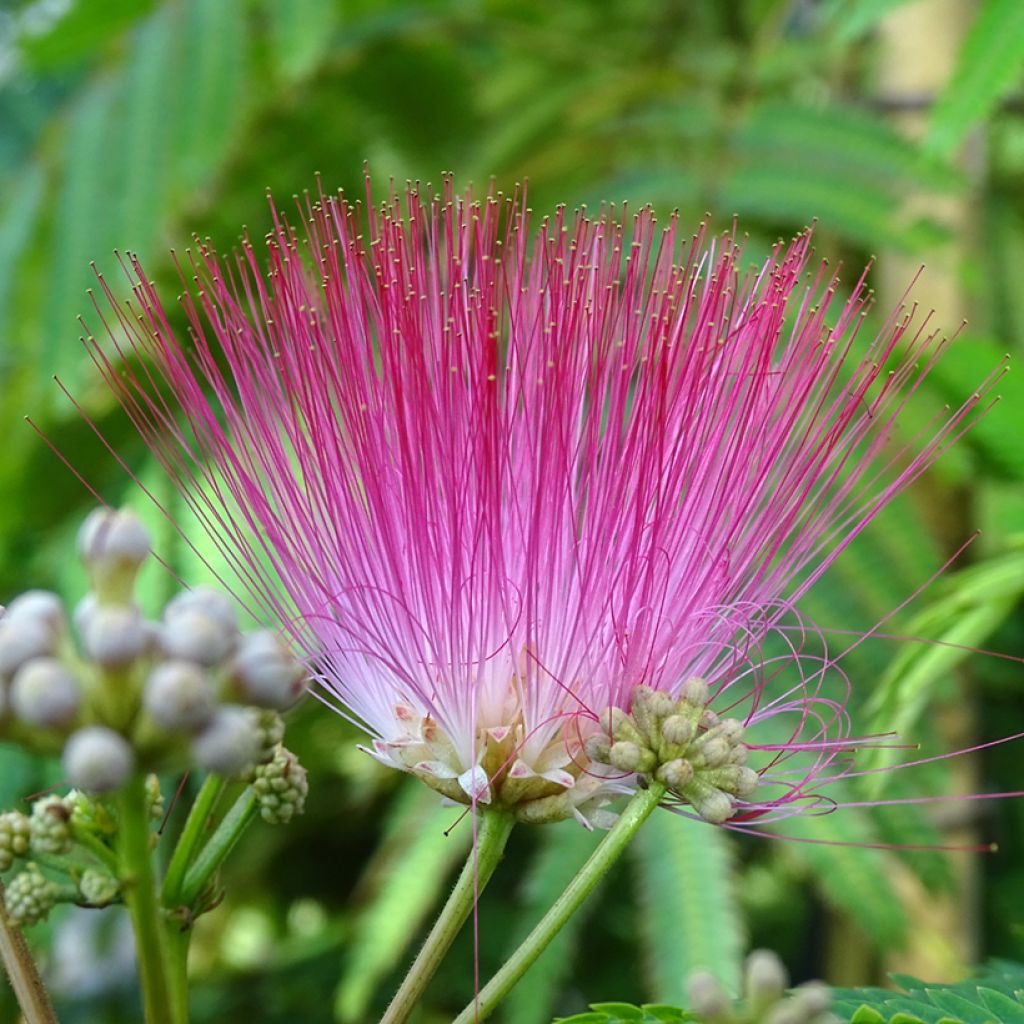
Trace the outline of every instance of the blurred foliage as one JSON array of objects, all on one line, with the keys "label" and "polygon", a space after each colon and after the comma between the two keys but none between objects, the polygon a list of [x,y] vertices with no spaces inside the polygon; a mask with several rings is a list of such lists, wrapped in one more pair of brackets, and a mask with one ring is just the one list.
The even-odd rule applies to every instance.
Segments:
[{"label": "blurred foliage", "polygon": [[[166,295],[177,290],[170,249],[185,249],[193,232],[228,250],[244,224],[255,237],[267,227],[266,187],[282,202],[315,182],[360,193],[365,161],[377,184],[455,171],[457,182],[508,189],[528,178],[531,206],[642,202],[723,228],[737,215],[752,259],[815,218],[820,252],[855,268],[879,252],[878,276],[896,255],[954,265],[972,320],[906,413],[909,429],[923,429],[942,404],[961,401],[1003,355],[1024,347],[1024,120],[1021,116],[1024,7],[1015,0],[964,1],[967,19],[948,85],[939,95],[908,99],[928,123],[918,141],[898,129],[902,98],[878,94],[879,28],[905,6],[900,0],[470,0],[17,0],[0,7],[0,264],[0,595],[38,584],[74,591],[73,528],[92,498],[22,419],[28,415],[76,471],[109,502],[137,499],[129,474],[137,475],[193,539],[183,507],[153,469],[77,342],[79,313],[96,329],[90,262],[116,280],[115,247],[137,251]],[[1009,853],[986,861],[981,947],[989,954],[1022,955],[1024,912],[1023,805],[959,804],[956,821],[923,807],[858,808],[789,824],[784,842],[729,836],[665,814],[529,976],[503,1018],[518,1024],[581,1011],[592,997],[678,1001],[684,971],[705,959],[734,984],[745,939],[782,950],[796,978],[818,975],[837,936],[869,947],[869,959],[914,942],[894,879],[908,869],[934,894],[949,890],[953,876],[942,852],[910,853],[900,845],[943,845],[949,829],[965,822]],[[361,1021],[378,1014],[464,849],[466,827],[445,836],[457,817],[358,753],[354,731],[318,707],[303,708],[289,734],[314,783],[307,818],[283,835],[262,831],[234,859],[224,911],[201,921],[194,964],[196,1021]],[[969,730],[978,741],[1024,730],[1019,665],[940,644],[1024,651],[1020,532],[1024,523],[1024,389],[1009,376],[1002,401],[920,487],[887,512],[802,604],[853,682],[864,728],[899,729],[928,756],[946,748],[935,706],[977,709]],[[475,958],[485,976],[525,931],[594,840],[566,823],[514,836],[506,861],[479,912],[477,944],[468,928],[432,988],[420,1024],[449,1019],[472,995]],[[64,993],[61,1019],[74,1022],[134,1021],[131,985],[113,973],[103,985]],[[0,792],[6,805],[54,780],[54,770],[0,751]],[[1010,747],[985,752],[976,785],[986,791],[1020,789],[1019,752]],[[884,777],[886,799],[944,791],[946,764]],[[893,609],[931,577],[979,521],[987,530],[958,568],[892,618]],[[160,553],[191,582],[200,563],[166,524]],[[849,783],[839,799],[856,803],[879,793],[870,776]],[[878,637],[852,644],[851,635],[880,625]],[[0,989],[0,1018],[7,1019],[10,995]]]}]

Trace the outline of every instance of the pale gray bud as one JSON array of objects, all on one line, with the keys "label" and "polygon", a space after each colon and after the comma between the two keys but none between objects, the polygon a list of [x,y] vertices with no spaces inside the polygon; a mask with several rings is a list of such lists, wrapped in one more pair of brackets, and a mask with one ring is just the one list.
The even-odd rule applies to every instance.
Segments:
[{"label": "pale gray bud", "polygon": [[242,637],[238,651],[231,664],[230,674],[239,696],[249,704],[282,711],[294,704],[305,688],[306,673],[272,631],[260,630]]},{"label": "pale gray bud", "polygon": [[193,731],[205,725],[212,715],[216,706],[216,699],[212,688],[200,666],[188,661],[172,660],[156,666],[146,680],[143,695],[143,705],[153,722],[164,729]]},{"label": "pale gray bud", "polygon": [[31,849],[35,853],[60,855],[69,852],[71,848],[71,832],[70,828],[71,810],[65,798],[51,795],[36,800],[32,807],[32,812],[29,820]]},{"label": "pale gray bud", "polygon": [[16,597],[7,607],[3,615],[4,621],[16,623],[30,621],[40,623],[52,633],[56,639],[67,629],[67,619],[63,603],[58,595],[52,592],[38,589],[28,591]]},{"label": "pale gray bud", "polygon": [[680,700],[696,707],[704,707],[710,698],[709,686],[706,681],[697,677],[691,677],[684,682],[680,690]]},{"label": "pale gray bud", "polygon": [[192,742],[192,756],[197,766],[204,770],[225,776],[235,776],[255,763],[259,754],[259,739],[256,720],[248,709],[234,705],[226,705],[218,708],[207,725]]},{"label": "pale gray bud", "polygon": [[141,565],[150,552],[151,542],[147,529],[135,513],[128,509],[114,510],[99,507],[87,516],[78,532],[78,548],[80,556],[90,566],[119,564],[136,568]]},{"label": "pale gray bud", "polygon": [[18,621],[9,619],[5,616],[0,621],[0,675],[10,675],[31,659],[53,654],[56,646],[56,639],[53,633],[44,622],[34,619]]},{"label": "pale gray bud", "polygon": [[691,1010],[709,1024],[727,1021],[731,1018],[731,1004],[727,993],[716,977],[706,970],[700,969],[693,972],[687,980],[687,991]]},{"label": "pale gray bud", "polygon": [[122,787],[128,780],[134,768],[135,759],[133,750],[127,740],[117,732],[102,726],[91,726],[74,733],[65,745],[62,761],[64,772],[71,785],[89,794],[100,794],[112,792]]},{"label": "pale gray bud", "polygon": [[92,660],[102,667],[112,669],[124,667],[140,656],[149,646],[150,633],[137,606],[99,603],[91,610],[85,619],[82,637],[84,650]]},{"label": "pale gray bud", "polygon": [[170,622],[178,615],[187,612],[197,612],[217,622],[226,633],[233,633],[238,631],[237,617],[234,604],[226,595],[210,587],[201,586],[178,593],[165,607],[163,615],[165,621]]},{"label": "pale gray bud", "polygon": [[160,625],[158,635],[158,643],[161,650],[167,657],[194,662],[210,668],[231,654],[236,642],[236,631],[225,629],[220,621],[197,608],[181,610]]},{"label": "pale gray bud", "polygon": [[719,790],[714,790],[702,795],[694,801],[694,806],[699,815],[706,821],[712,824],[720,825],[731,818],[734,812],[733,802],[727,794]]},{"label": "pale gray bud", "polygon": [[51,657],[37,657],[23,664],[12,680],[10,694],[10,704],[16,716],[27,724],[41,728],[65,728],[73,722],[81,705],[82,693],[79,681],[61,661]]},{"label": "pale gray bud", "polygon": [[770,1006],[779,1001],[784,995],[788,982],[788,976],[780,958],[772,950],[753,950],[746,960],[744,990],[747,1001],[753,1011],[759,1016]]}]

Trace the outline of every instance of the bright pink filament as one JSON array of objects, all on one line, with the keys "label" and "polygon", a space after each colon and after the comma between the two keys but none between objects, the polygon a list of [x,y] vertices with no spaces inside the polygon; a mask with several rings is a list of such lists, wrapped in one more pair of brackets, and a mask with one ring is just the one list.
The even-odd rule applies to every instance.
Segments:
[{"label": "bright pink filament", "polygon": [[[842,549],[968,425],[980,396],[935,421],[913,447],[892,443],[898,415],[946,344],[898,310],[873,340],[854,345],[867,300],[863,276],[845,304],[836,298],[837,279],[823,266],[813,266],[808,233],[779,248],[756,274],[743,277],[735,239],[683,238],[674,218],[662,229],[648,209],[629,218],[556,212],[530,237],[528,212],[516,197],[457,198],[448,186],[440,197],[413,188],[365,217],[341,197],[306,201],[298,233],[275,210],[265,275],[250,242],[230,261],[201,245],[187,258],[194,285],[182,300],[192,328],[188,345],[174,335],[153,286],[131,260],[137,309],[112,302],[111,346],[93,345],[96,360],[134,422],[257,603],[289,625],[326,691],[377,738],[392,739],[399,703],[431,715],[469,766],[481,726],[500,725],[513,697],[526,728],[525,750],[542,751],[573,716],[627,703],[637,683],[673,692],[691,675],[709,679],[720,708],[749,721],[784,720],[779,748],[766,744],[764,805],[784,804],[807,792],[851,743],[843,703],[821,695],[828,657],[810,658],[781,622]],[[757,655],[770,633],[790,644],[778,659]],[[125,373],[120,360],[135,351],[146,361]],[[799,754],[793,778],[785,759]]]}]

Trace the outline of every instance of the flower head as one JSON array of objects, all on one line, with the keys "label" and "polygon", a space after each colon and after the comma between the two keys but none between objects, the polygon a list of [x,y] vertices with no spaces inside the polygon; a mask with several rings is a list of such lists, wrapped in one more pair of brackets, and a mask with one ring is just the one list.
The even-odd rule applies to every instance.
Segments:
[{"label": "flower head", "polygon": [[[896,418],[945,345],[899,310],[870,341],[858,338],[868,299],[863,276],[845,301],[828,267],[813,264],[809,234],[777,247],[760,270],[744,275],[736,238],[684,237],[675,219],[660,228],[652,212],[591,217],[561,209],[531,230],[530,213],[518,196],[459,197],[448,184],[439,196],[414,187],[365,214],[343,197],[306,199],[298,231],[275,209],[265,274],[250,240],[228,261],[199,243],[182,274],[196,283],[182,300],[191,327],[188,342],[176,335],[152,284],[131,260],[135,304],[114,304],[108,344],[93,345],[102,372],[254,600],[286,625],[326,698],[370,733],[373,754],[459,801],[503,801],[535,821],[580,814],[612,792],[635,786],[636,772],[591,756],[609,708],[630,711],[637,686],[694,711],[695,744],[724,715],[737,720],[727,755],[757,774],[716,804],[715,819],[756,816],[807,800],[848,744],[844,696],[825,695],[828,658],[805,658],[791,640],[789,653],[770,662],[760,654],[772,633],[788,637],[796,602],[854,537],[966,427],[979,395],[941,420],[912,448],[892,444]],[[147,357],[144,368],[123,373],[120,362],[134,351]]]}]

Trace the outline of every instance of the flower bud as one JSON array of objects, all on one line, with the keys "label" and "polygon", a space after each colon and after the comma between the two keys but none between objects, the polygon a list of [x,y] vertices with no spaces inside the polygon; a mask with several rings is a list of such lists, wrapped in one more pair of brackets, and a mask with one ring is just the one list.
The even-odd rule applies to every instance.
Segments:
[{"label": "flower bud", "polygon": [[712,824],[720,825],[729,820],[734,811],[733,802],[727,794],[717,789],[711,789],[707,792],[702,793],[693,800],[693,805],[698,814],[706,821]]},{"label": "flower bud", "polygon": [[256,719],[244,708],[234,705],[226,705],[218,708],[207,725],[192,742],[192,757],[199,768],[224,776],[235,776],[258,760],[260,742]]},{"label": "flower bud", "polygon": [[62,600],[53,592],[38,589],[28,591],[16,597],[4,611],[4,621],[17,623],[32,621],[39,623],[51,632],[56,639],[67,629],[66,615]]},{"label": "flower bud", "polygon": [[79,552],[89,571],[95,589],[102,603],[124,604],[130,600],[137,572],[149,553],[151,542],[148,532],[139,518],[128,509],[114,510],[99,508],[88,515],[79,531],[78,538]]},{"label": "flower bud", "polygon": [[237,617],[233,603],[227,596],[210,587],[197,587],[190,590],[185,590],[176,595],[165,607],[163,615],[165,621],[170,622],[180,614],[188,612],[197,612],[216,622],[225,633],[235,633],[238,629]]},{"label": "flower bud", "polygon": [[29,842],[34,853],[61,855],[69,852],[71,847],[70,819],[71,815],[70,808],[64,798],[57,796],[48,796],[35,801],[29,821],[31,837]]},{"label": "flower bud", "polygon": [[88,868],[83,872],[79,882],[79,888],[83,901],[93,906],[104,906],[110,903],[118,896],[120,889],[119,882],[106,872],[93,868]]},{"label": "flower bud", "polygon": [[246,703],[282,711],[294,704],[305,688],[306,672],[294,659],[289,651],[270,630],[260,630],[241,637],[238,651],[230,666],[231,678],[238,693]]},{"label": "flower bud", "polygon": [[0,814],[0,873],[6,872],[12,865],[15,859],[25,855],[29,848],[31,836],[30,822],[27,816],[17,811],[10,811]]},{"label": "flower bud", "polygon": [[668,744],[679,747],[684,747],[692,741],[696,732],[696,723],[682,715],[674,714],[664,720],[661,727],[662,739]]},{"label": "flower bud", "polygon": [[197,608],[186,609],[177,612],[172,618],[166,618],[159,628],[158,641],[161,651],[168,657],[197,663],[209,668],[224,659],[233,650],[236,640],[235,630],[226,630],[220,621]]},{"label": "flower bud", "polygon": [[12,674],[29,660],[53,654],[56,646],[54,634],[43,621],[36,619],[11,620],[5,616],[0,621],[0,675]]},{"label": "flower bud", "polygon": [[261,710],[254,708],[246,708],[256,732],[257,742],[257,751],[256,764],[268,763],[273,757],[279,744],[283,741],[285,730],[283,719],[275,710]]},{"label": "flower bud", "polygon": [[696,707],[703,708],[708,702],[710,698],[709,686],[706,681],[697,677],[691,677],[684,682],[680,690],[680,700]]},{"label": "flower bud", "polygon": [[157,665],[146,679],[143,695],[143,705],[153,722],[164,729],[194,731],[208,722],[215,709],[216,701],[212,688],[199,666],[187,661],[174,660]]},{"label": "flower bud", "polygon": [[161,821],[165,812],[165,799],[161,790],[159,776],[151,773],[145,779],[146,798],[150,820]]},{"label": "flower bud", "polygon": [[148,646],[149,632],[138,607],[130,605],[110,604],[97,604],[84,620],[83,647],[90,658],[103,668],[113,669],[126,667],[144,652]]},{"label": "flower bud", "polygon": [[113,792],[126,783],[134,768],[134,752],[126,739],[117,732],[103,726],[91,726],[74,733],[65,745],[62,761],[64,772],[71,785],[88,793],[99,794]]},{"label": "flower bud", "polygon": [[7,884],[4,898],[8,916],[14,924],[21,926],[34,924],[45,919],[51,908],[55,905],[59,890],[56,884],[44,876],[36,864],[30,863]]},{"label": "flower bud", "polygon": [[655,757],[652,752],[630,741],[624,741],[620,740],[611,745],[609,757],[612,766],[623,772],[646,772],[654,766]]},{"label": "flower bud", "polygon": [[710,1024],[728,1021],[731,1017],[731,1005],[728,995],[718,980],[710,972],[701,969],[693,972],[687,980],[687,991],[691,1010],[699,1017]]},{"label": "flower bud", "polygon": [[776,954],[768,950],[754,950],[747,958],[745,968],[744,992],[748,1004],[755,1015],[760,1016],[767,1008],[780,1000],[783,996],[788,983],[788,977],[782,962]]},{"label": "flower bud", "polygon": [[10,704],[16,716],[24,723],[41,728],[63,728],[69,726],[77,715],[82,699],[81,687],[76,677],[57,659],[50,657],[37,657],[23,664],[14,677],[11,685]]},{"label": "flower bud", "polygon": [[294,754],[279,745],[271,762],[256,767],[252,785],[258,801],[261,817],[270,824],[286,824],[295,816],[303,812],[308,789],[307,773]]}]

